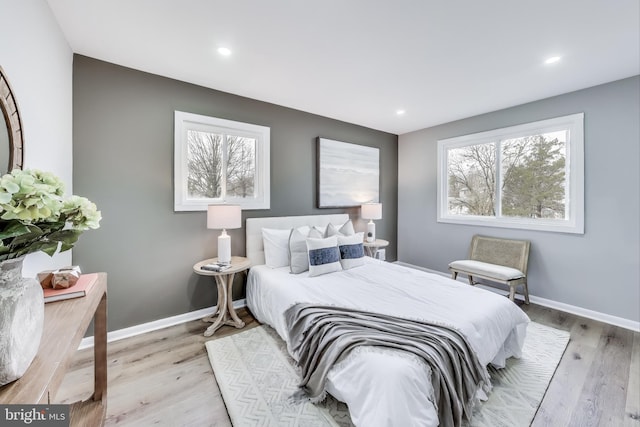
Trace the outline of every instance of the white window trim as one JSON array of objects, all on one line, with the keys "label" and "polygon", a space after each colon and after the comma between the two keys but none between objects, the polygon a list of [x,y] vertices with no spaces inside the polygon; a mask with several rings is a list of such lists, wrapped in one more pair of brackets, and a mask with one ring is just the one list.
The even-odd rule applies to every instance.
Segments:
[{"label": "white window trim", "polygon": [[[584,112],[571,115],[499,129],[451,138],[438,141],[437,150],[437,221],[443,223],[535,230],[580,234],[584,234]],[[448,212],[448,201],[447,150],[455,148],[523,136],[538,133],[545,133],[562,129],[569,129],[569,138],[566,157],[569,193],[568,200],[568,218],[563,220],[557,219],[544,220],[540,219],[532,220],[525,218],[517,218],[465,215],[453,215]],[[501,195],[497,194],[496,203],[499,203]],[[499,204],[495,212],[499,212]]]},{"label": "white window trim", "polygon": [[[227,202],[241,205],[243,210],[270,209],[270,128],[263,126],[212,117],[179,111],[175,111],[174,134],[174,211],[206,211],[209,204],[217,204]],[[189,199],[187,187],[188,170],[187,165],[187,132],[191,129],[195,129],[208,131],[217,130],[223,133],[232,133],[236,135],[256,138],[256,178],[255,187],[257,191],[257,197],[250,199],[228,197],[224,198],[211,198]]]}]

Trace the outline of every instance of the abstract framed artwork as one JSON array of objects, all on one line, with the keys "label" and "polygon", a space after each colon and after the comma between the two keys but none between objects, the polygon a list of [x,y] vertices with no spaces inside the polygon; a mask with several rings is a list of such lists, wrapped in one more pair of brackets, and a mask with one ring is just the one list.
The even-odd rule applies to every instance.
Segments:
[{"label": "abstract framed artwork", "polygon": [[318,188],[317,195],[319,208],[350,207],[357,206],[367,202],[379,202],[379,152],[378,148],[349,143],[318,137],[317,146],[317,156]]}]

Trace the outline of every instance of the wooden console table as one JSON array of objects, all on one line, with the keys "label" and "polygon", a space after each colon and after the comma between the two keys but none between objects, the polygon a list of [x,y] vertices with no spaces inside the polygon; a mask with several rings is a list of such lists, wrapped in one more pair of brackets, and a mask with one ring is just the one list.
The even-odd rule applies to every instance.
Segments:
[{"label": "wooden console table", "polygon": [[53,404],[58,389],[73,357],[93,317],[94,320],[94,393],[88,400],[72,404],[70,410],[71,426],[103,426],[106,414],[107,391],[107,273],[96,273],[97,280],[85,297],[47,303],[45,309],[43,334],[38,353],[24,376],[17,380],[0,388],[0,404]]}]

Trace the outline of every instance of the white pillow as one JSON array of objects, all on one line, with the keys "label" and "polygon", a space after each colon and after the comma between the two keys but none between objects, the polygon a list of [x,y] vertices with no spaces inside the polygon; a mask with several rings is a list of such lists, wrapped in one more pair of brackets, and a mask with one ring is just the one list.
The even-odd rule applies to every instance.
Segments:
[{"label": "white pillow", "polygon": [[263,243],[265,256],[265,264],[272,268],[284,267],[289,265],[289,252],[288,243],[291,230],[289,229],[274,229],[262,228]]},{"label": "white pillow", "polygon": [[296,230],[297,230],[301,233],[305,235],[308,235],[311,229],[309,226],[305,225],[303,226],[297,227]]},{"label": "white pillow", "polygon": [[323,238],[324,236],[323,232],[317,228],[313,227],[315,228],[311,228],[308,233],[308,237],[315,238]]},{"label": "white pillow", "polygon": [[331,223],[327,225],[326,234],[325,238],[329,236],[338,235],[349,236],[355,234],[355,231],[351,220],[348,220],[338,228]]},{"label": "white pillow", "polygon": [[363,245],[364,232],[360,232],[350,236],[342,236],[338,235],[337,238],[338,246],[340,254],[340,261],[341,265],[344,270],[350,269],[359,266],[364,265],[365,261],[364,257],[365,257]]},{"label": "white pillow", "polygon": [[328,226],[314,226],[310,228],[313,230],[314,230],[319,233],[321,237],[328,237],[326,234],[326,233]]},{"label": "white pillow", "polygon": [[292,229],[289,238],[288,246],[289,250],[289,264],[291,273],[298,274],[308,270],[309,269],[308,252],[306,242],[306,237],[322,237],[318,231],[306,226]]},{"label": "white pillow", "polygon": [[340,255],[337,244],[337,236],[333,236],[326,238],[307,238],[306,242],[308,250],[309,270],[309,277],[316,276],[342,270],[340,259]]}]

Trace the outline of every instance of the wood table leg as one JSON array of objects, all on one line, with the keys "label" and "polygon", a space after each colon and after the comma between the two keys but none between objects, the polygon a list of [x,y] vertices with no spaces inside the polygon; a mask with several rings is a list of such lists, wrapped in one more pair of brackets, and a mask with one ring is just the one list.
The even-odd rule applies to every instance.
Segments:
[{"label": "wood table leg", "polygon": [[227,321],[226,324],[233,326],[237,328],[241,328],[245,326],[245,324],[237,315],[233,306],[232,293],[233,282],[235,274],[231,274],[227,280],[227,288],[228,286],[227,295],[227,300],[226,304],[228,311],[230,315],[233,320],[231,321]]},{"label": "wood table leg", "polygon": [[93,401],[106,401],[107,383],[107,296],[105,291],[101,299],[94,315],[94,386]]},{"label": "wood table leg", "polygon": [[226,320],[227,314],[226,306],[227,296],[227,287],[225,281],[225,276],[215,276],[216,281],[218,290],[218,311],[219,313],[213,324],[208,327],[204,333],[204,336],[207,337],[212,336],[219,327],[221,327]]},{"label": "wood table leg", "polygon": [[215,309],[215,310],[211,315],[206,317],[202,319],[203,322],[207,322],[211,323],[215,321],[216,315],[218,315],[220,313],[220,309],[219,304],[218,304]]},{"label": "wood table leg", "polygon": [[224,292],[223,287],[219,282],[218,277],[214,277],[217,287],[217,291],[218,299],[215,311],[209,316],[203,318],[202,321],[205,322],[212,323],[216,322],[217,318],[223,315],[224,311],[224,304],[221,304],[222,300],[221,301],[221,296]]}]

